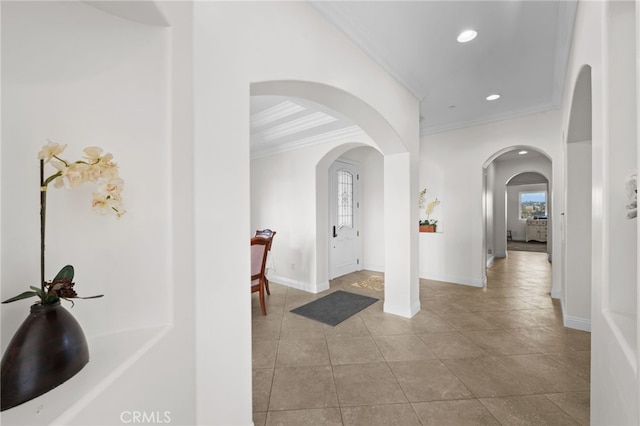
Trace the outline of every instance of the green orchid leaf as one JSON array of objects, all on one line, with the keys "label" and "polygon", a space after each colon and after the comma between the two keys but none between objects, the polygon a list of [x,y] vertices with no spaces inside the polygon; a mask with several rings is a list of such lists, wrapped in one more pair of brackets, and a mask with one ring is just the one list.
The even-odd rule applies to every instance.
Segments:
[{"label": "green orchid leaf", "polygon": [[53,280],[52,284],[63,281],[66,282],[70,282],[73,280],[74,274],[74,269],[72,265],[65,265],[60,271]]},{"label": "green orchid leaf", "polygon": [[95,296],[91,296],[85,297],[76,296],[73,298],[82,299],[94,299],[103,297],[105,295],[93,295]]},{"label": "green orchid leaf", "polygon": [[42,291],[40,288],[34,286],[30,286],[30,289],[34,291],[38,297],[43,298]]},{"label": "green orchid leaf", "polygon": [[28,291],[21,293],[21,294],[6,300],[2,302],[3,304],[10,303],[15,301],[24,299],[29,298],[37,295],[38,294],[34,291]]}]

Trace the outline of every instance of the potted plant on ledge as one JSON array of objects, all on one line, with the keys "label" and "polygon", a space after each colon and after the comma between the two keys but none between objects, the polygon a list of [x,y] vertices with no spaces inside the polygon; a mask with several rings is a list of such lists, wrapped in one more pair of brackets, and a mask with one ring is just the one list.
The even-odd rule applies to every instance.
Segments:
[{"label": "potted plant on ledge", "polygon": [[419,207],[420,209],[424,208],[427,218],[419,222],[420,232],[436,232],[436,226],[438,221],[430,219],[430,215],[432,214],[433,210],[436,206],[440,204],[440,200],[437,198],[425,204],[425,198],[427,190],[425,188],[420,192],[419,197]]},{"label": "potted plant on ledge", "polygon": [[[97,190],[93,194],[91,205],[95,211],[105,214],[112,213],[119,219],[124,213],[121,195],[124,183],[119,176],[118,167],[110,153],[103,154],[101,148],[94,147],[86,148],[83,159],[73,162],[59,158],[66,146],[50,142],[37,154],[40,161],[40,282],[38,286],[31,286],[29,290],[2,302],[7,303],[33,297],[38,299],[30,308],[30,313],[12,338],[2,358],[0,391],[1,411],[14,407],[47,392],[68,380],[81,370],[89,362],[89,352],[87,342],[81,327],[75,319],[60,303],[61,299],[73,303],[72,299],[89,299],[103,296],[79,297],[73,288],[74,268],[70,265],[65,265],[51,281],[45,281],[45,249],[46,195],[50,182],[54,187],[70,189],[78,187],[87,182],[95,184]],[[55,170],[48,178],[44,177],[45,164],[50,164]]]}]

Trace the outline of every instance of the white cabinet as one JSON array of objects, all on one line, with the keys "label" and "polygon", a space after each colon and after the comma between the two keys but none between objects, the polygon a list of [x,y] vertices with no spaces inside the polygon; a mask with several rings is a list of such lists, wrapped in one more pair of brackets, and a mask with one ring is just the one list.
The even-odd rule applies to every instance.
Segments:
[{"label": "white cabinet", "polygon": [[526,226],[526,236],[525,238],[526,242],[533,240],[541,242],[547,242],[547,219],[527,219]]}]

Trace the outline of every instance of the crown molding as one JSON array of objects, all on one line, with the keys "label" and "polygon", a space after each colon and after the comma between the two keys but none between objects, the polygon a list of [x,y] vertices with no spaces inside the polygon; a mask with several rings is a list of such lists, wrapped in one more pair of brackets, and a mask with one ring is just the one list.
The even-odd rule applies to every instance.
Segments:
[{"label": "crown molding", "polygon": [[284,152],[290,151],[304,147],[308,147],[321,144],[335,142],[362,142],[371,144],[372,140],[359,126],[354,125],[348,127],[305,138],[279,145],[253,149],[251,153],[251,159],[259,158]]},{"label": "crown molding", "polygon": [[565,88],[566,75],[573,38],[573,34],[578,5],[577,1],[564,1],[558,3],[559,11],[558,16],[554,70],[554,76],[552,92],[552,106],[560,108]]},{"label": "crown molding", "polygon": [[457,130],[465,128],[479,126],[505,120],[514,119],[534,114],[547,112],[560,109],[556,107],[550,102],[544,104],[535,106],[530,108],[525,108],[514,111],[511,111],[498,113],[479,119],[464,121],[459,121],[430,126],[421,126],[420,136],[425,136]]},{"label": "crown molding", "polygon": [[280,138],[327,124],[338,120],[337,118],[321,112],[315,112],[310,114],[264,130],[257,135],[262,141],[272,141]]},{"label": "crown molding", "polygon": [[[400,75],[390,61],[388,51],[381,55],[377,50],[381,49],[380,45],[369,31],[364,28],[361,24],[336,6],[341,2],[319,1],[311,1],[311,6],[336,28],[341,32],[361,50],[398,82],[414,95],[417,99],[421,99],[426,96],[429,90],[412,77],[407,75]],[[368,46],[376,46],[375,50]]]}]

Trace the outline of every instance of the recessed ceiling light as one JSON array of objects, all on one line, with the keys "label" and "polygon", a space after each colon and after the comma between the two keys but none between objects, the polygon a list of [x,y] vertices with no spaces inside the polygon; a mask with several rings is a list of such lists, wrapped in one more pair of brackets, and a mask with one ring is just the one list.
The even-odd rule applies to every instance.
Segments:
[{"label": "recessed ceiling light", "polygon": [[502,96],[499,94],[492,94],[488,96],[487,95],[486,100],[491,101],[499,99]]},{"label": "recessed ceiling light", "polygon": [[476,38],[477,34],[478,33],[474,30],[466,30],[462,32],[461,32],[457,38],[458,43],[465,43],[470,41]]},{"label": "recessed ceiling light", "polygon": [[524,155],[528,153],[528,151],[524,150],[522,150],[517,153],[520,155]]}]

